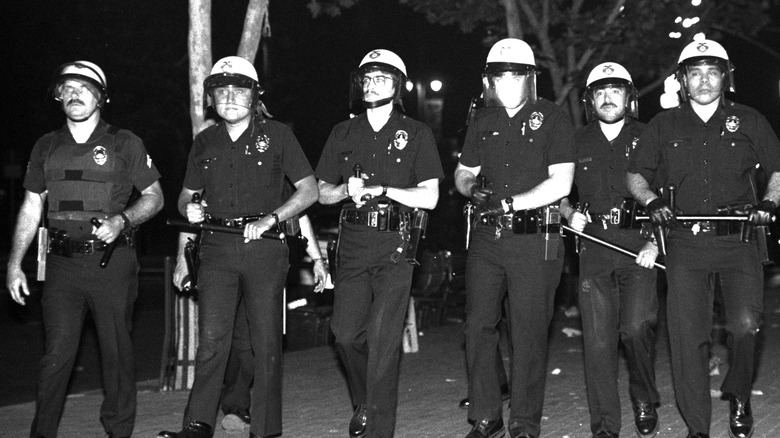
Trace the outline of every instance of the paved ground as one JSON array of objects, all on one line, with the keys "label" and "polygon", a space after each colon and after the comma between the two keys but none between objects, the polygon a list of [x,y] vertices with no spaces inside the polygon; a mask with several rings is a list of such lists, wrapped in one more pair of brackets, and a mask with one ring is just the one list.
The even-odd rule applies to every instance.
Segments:
[{"label": "paved ground", "polygon": [[[458,323],[425,330],[419,339],[420,352],[403,356],[401,374],[397,437],[459,437],[467,434],[466,412],[456,405],[465,394],[466,388],[462,332]],[[347,423],[351,413],[348,392],[333,350],[328,346],[284,353],[284,437],[347,437]],[[579,329],[579,320],[559,313],[552,324],[542,437],[589,438],[588,411],[584,390],[581,337],[567,337],[565,329]],[[756,423],[755,438],[780,437],[780,375],[777,371],[780,353],[780,273],[767,276],[766,311],[761,369],[754,387],[753,406]],[[139,383],[139,409],[134,437],[154,437],[158,430],[176,428],[180,423],[187,396],[187,392],[157,392],[157,380],[147,378]],[[103,432],[98,420],[98,412],[102,397],[98,389],[71,394],[67,402],[60,429],[61,437],[102,437]],[[657,376],[663,404],[659,411],[662,427],[658,437],[685,437],[686,429],[674,404],[664,325],[658,343]],[[0,406],[0,437],[22,437],[27,435],[34,408],[32,401]],[[719,399],[717,391],[727,365],[723,364],[720,374],[712,377],[713,405],[712,437],[727,437],[728,402]],[[624,426],[620,434],[625,437],[635,436],[628,398],[625,370],[623,365],[620,385],[623,398]],[[4,350],[2,360],[6,371],[15,357],[32,353]],[[218,429],[216,437],[241,437],[249,434],[229,435]],[[715,352],[725,361],[725,353],[720,345]],[[33,370],[18,371],[34,375]],[[7,330],[2,330],[2,336],[8,336]]]}]

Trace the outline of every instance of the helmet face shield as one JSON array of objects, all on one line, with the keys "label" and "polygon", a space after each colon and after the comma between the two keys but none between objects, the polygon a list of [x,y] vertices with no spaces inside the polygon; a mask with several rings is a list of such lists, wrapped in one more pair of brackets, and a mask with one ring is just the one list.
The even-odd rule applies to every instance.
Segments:
[{"label": "helmet face shield", "polygon": [[383,49],[377,49],[369,52],[362,60],[358,68],[350,73],[350,110],[354,112],[354,108],[359,100],[364,108],[375,108],[392,102],[402,106],[402,98],[406,91],[407,74],[405,65],[400,57],[393,52]]},{"label": "helmet face shield", "polygon": [[532,104],[537,101],[536,84],[536,76],[535,71],[526,72],[515,70],[507,70],[503,71],[495,71],[483,74],[483,94],[486,107],[502,107],[512,109],[525,105],[527,102]]},{"label": "helmet face shield", "polygon": [[620,64],[613,62],[606,62],[595,66],[588,76],[585,89],[581,99],[585,107],[587,123],[589,123],[597,119],[607,123],[613,123],[623,119],[626,114],[638,119],[638,100],[639,96],[629,72]]},{"label": "helmet face shield", "polygon": [[229,86],[217,87],[212,90],[212,98],[215,106],[219,105],[230,104],[240,106],[249,109],[253,108],[254,104],[254,98],[255,94],[251,88],[228,85]]}]

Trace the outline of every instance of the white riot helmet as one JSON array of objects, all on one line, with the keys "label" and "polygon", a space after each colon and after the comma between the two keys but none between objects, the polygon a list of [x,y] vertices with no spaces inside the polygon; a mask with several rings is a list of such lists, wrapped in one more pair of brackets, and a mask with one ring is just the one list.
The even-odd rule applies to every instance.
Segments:
[{"label": "white riot helmet", "polygon": [[206,97],[205,102],[206,106],[213,106],[215,101],[214,92],[216,88],[226,87],[230,86],[250,89],[252,94],[251,109],[258,109],[259,97],[264,91],[260,86],[257,73],[252,63],[245,59],[237,56],[228,56],[217,61],[214,65],[209,76],[204,81],[204,93]]},{"label": "white riot helmet", "polygon": [[586,87],[583,93],[582,100],[585,105],[587,122],[591,122],[596,118],[594,114],[594,92],[599,89],[606,87],[623,87],[626,91],[626,112],[635,119],[638,118],[638,93],[629,72],[620,64],[613,62],[606,62],[596,66],[589,74],[586,81]]},{"label": "white riot helmet", "polygon": [[[365,108],[375,108],[386,104],[392,102],[402,106],[401,99],[406,92],[406,84],[408,76],[405,64],[399,56],[393,52],[385,49],[375,49],[366,54],[361,61],[358,68],[351,73],[350,107],[359,100]],[[380,71],[392,77],[395,85],[393,96],[383,99],[367,102],[364,95],[362,81],[365,74],[373,71]]]},{"label": "white riot helmet", "polygon": [[107,82],[106,77],[102,69],[92,62],[80,60],[64,64],[56,70],[54,79],[52,82],[51,91],[55,100],[60,101],[60,85],[67,80],[76,80],[84,84],[98,99],[98,106],[102,108],[104,104],[109,102],[109,98],[107,92]]},{"label": "white riot helmet", "polygon": [[730,60],[726,51],[722,45],[712,40],[704,39],[691,42],[683,49],[678,60],[677,79],[680,84],[680,93],[681,101],[687,101],[688,97],[688,93],[684,78],[687,72],[687,67],[698,65],[717,65],[724,74],[723,91],[727,90],[733,93],[735,92],[734,80],[733,75],[734,67]]},{"label": "white riot helmet", "polygon": [[528,76],[523,93],[525,102],[533,104],[537,101],[536,84],[536,64],[532,49],[526,42],[515,38],[505,38],[495,43],[491,48],[488,54],[483,75],[483,93],[486,106],[504,106],[496,96],[494,78],[509,72]]}]

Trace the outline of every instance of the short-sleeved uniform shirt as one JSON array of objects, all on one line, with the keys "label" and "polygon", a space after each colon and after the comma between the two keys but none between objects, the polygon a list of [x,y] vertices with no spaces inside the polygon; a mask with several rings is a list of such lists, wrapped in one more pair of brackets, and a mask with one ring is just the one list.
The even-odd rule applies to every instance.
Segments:
[{"label": "short-sleeved uniform shirt", "polygon": [[575,162],[575,153],[573,131],[569,117],[561,108],[549,101],[541,98],[534,104],[525,106],[511,119],[504,108],[485,108],[478,111],[468,129],[460,161],[463,166],[472,167],[481,166],[480,174],[486,175],[488,187],[494,191],[494,198],[501,199],[525,192],[535,187],[549,177],[548,166],[561,163]]},{"label": "short-sleeved uniform shirt", "polygon": [[385,185],[398,188],[415,188],[419,183],[432,179],[442,179],[444,175],[432,131],[428,126],[394,110],[387,122],[379,132],[374,132],[365,113],[340,123],[334,127],[328,139],[315,172],[316,178],[332,184],[339,184],[348,180],[354,173],[354,165],[360,165],[362,172],[368,175],[365,185]]},{"label": "short-sleeved uniform shirt", "polygon": [[206,129],[196,137],[189,156],[184,186],[191,190],[204,190],[203,199],[208,202],[210,215],[221,218],[231,218],[272,212],[287,200],[283,192],[287,177],[293,184],[313,174],[311,167],[292,131],[285,125],[275,120],[254,120],[235,142],[231,139],[223,121]]},{"label": "short-sleeved uniform shirt", "polygon": [[121,212],[127,206],[133,187],[141,192],[159,179],[160,175],[139,138],[129,131],[117,128],[101,120],[85,143],[77,143],[73,138],[67,125],[40,138],[33,147],[23,186],[33,193],[47,192],[49,226],[67,231],[74,239],[85,239],[91,236],[92,226],[89,222],[90,217],[103,217]]},{"label": "short-sleeved uniform shirt", "polygon": [[620,207],[624,199],[632,197],[626,186],[626,170],[629,164],[630,157],[636,149],[639,137],[646,125],[626,116],[624,125],[617,137],[610,142],[605,136],[598,121],[589,124],[576,130],[575,134],[577,154],[577,160],[575,176],[575,182],[581,202],[589,201],[591,213],[606,213],[614,207]]},{"label": "short-sleeved uniform shirt", "polygon": [[672,183],[676,188],[676,208],[687,214],[715,214],[719,206],[755,204],[758,195],[755,180],[756,165],[760,164],[768,174],[780,171],[780,142],[765,117],[752,108],[726,100],[705,124],[688,104],[660,113],[652,119],[639,139],[637,153],[632,156],[628,172],[641,174],[649,183],[655,180],[658,187],[667,187]]}]

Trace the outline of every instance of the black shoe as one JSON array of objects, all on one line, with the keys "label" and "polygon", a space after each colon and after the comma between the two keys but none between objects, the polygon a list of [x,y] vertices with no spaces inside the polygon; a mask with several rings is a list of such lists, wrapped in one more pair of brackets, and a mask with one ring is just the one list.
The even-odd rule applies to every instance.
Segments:
[{"label": "black shoe", "polygon": [[686,438],[710,438],[708,434],[700,433],[689,432]]},{"label": "black shoe", "polygon": [[514,430],[510,427],[510,438],[536,438],[536,436],[530,433],[523,432],[517,431],[519,430]]},{"label": "black shoe", "polygon": [[616,433],[613,433],[605,431],[601,431],[591,436],[593,437],[591,438],[618,438],[620,434]]},{"label": "black shoe", "polygon": [[655,436],[659,430],[659,424],[657,412],[655,406],[645,402],[639,401],[634,404],[634,416],[637,435],[641,438],[650,438]]},{"label": "black shoe", "polygon": [[467,434],[465,438],[503,438],[505,434],[503,419],[499,418],[500,419],[492,420],[484,419],[474,423],[472,430]]},{"label": "black shoe", "polygon": [[179,432],[162,431],[158,433],[157,438],[211,438],[213,435],[213,431],[211,426],[202,422],[192,421],[181,431]]},{"label": "black shoe", "polygon": [[733,395],[730,400],[730,409],[729,436],[732,438],[751,438],[753,431],[753,420],[750,400],[744,400],[741,398]]},{"label": "black shoe", "polygon": [[367,420],[366,407],[364,404],[360,404],[356,408],[352,417],[350,421],[349,428],[349,433],[350,437],[356,438],[360,438],[365,437],[366,432]]},{"label": "black shoe", "polygon": [[[502,401],[506,401],[510,399],[511,395],[509,391],[509,388],[507,384],[503,384],[502,386],[501,384],[501,395]],[[470,402],[469,398],[463,398],[459,403],[459,407],[465,409],[469,407],[470,403]]]}]

